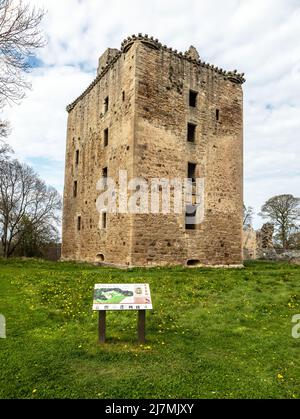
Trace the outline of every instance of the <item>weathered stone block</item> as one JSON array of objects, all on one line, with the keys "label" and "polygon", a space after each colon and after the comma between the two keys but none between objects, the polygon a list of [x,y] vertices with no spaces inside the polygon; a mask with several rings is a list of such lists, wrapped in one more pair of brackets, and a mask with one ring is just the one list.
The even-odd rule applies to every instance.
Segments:
[{"label": "weathered stone block", "polygon": [[[192,47],[185,55],[164,47],[157,40],[139,35],[123,41],[121,51],[109,48],[100,59],[98,76],[82,95],[67,107],[69,114],[68,119],[64,203],[62,258],[98,262],[100,257],[102,262],[126,266],[142,266],[192,264],[196,262],[205,265],[240,265],[242,261],[243,163],[243,76],[235,72],[223,72],[201,61],[196,50]],[[104,229],[96,205],[98,194],[95,185],[106,167],[109,176],[117,180],[119,170],[127,170],[129,178],[142,177],[148,181],[152,178],[188,178],[188,163],[194,163],[197,177],[205,179],[204,221],[193,230],[185,229],[185,214],[107,214]],[[193,141],[187,141],[188,124],[195,124]],[[74,181],[78,184],[78,196],[74,197]],[[78,230],[78,217],[81,217],[82,228]]]}]

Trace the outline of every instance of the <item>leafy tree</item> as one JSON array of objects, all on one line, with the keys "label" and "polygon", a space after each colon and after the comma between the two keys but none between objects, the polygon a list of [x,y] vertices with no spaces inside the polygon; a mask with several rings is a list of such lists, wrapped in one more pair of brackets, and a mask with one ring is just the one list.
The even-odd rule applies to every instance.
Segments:
[{"label": "leafy tree", "polygon": [[289,248],[289,239],[291,235],[298,226],[298,222],[300,221],[300,198],[295,197],[290,194],[285,194],[272,197],[262,206],[261,211],[259,215],[270,220],[274,224],[275,230],[275,235],[274,237],[278,244],[283,248]]}]

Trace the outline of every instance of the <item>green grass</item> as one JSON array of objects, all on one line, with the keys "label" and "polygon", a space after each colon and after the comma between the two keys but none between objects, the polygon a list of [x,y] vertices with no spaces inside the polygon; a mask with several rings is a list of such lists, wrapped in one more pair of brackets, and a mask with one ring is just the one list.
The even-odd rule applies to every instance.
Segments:
[{"label": "green grass", "polygon": [[[300,398],[300,366],[299,361],[300,339],[292,339],[292,315],[300,313],[300,267],[281,263],[249,262],[244,270],[167,268],[122,270],[103,268],[82,264],[13,260],[0,262],[0,312],[6,316],[7,328],[7,339],[0,339],[0,397],[7,398]],[[147,344],[140,347],[136,342],[136,312],[109,312],[107,316],[107,344],[100,346],[97,342],[97,314],[91,311],[94,283],[132,283],[150,282],[154,310],[147,312]]]}]

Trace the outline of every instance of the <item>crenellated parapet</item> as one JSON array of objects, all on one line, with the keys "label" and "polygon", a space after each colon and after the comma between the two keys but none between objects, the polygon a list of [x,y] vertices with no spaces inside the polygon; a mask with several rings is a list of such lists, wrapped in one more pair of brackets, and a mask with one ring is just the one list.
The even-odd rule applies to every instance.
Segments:
[{"label": "crenellated parapet", "polygon": [[200,67],[208,69],[222,76],[232,82],[238,84],[242,84],[246,81],[244,77],[244,73],[240,73],[236,70],[232,71],[228,71],[205,62],[201,60],[195,47],[190,46],[189,50],[184,53],[162,44],[159,40],[147,34],[144,35],[140,33],[137,35],[132,35],[126,38],[121,44],[121,50],[114,53],[114,55],[103,68],[98,69],[98,75],[94,80],[80,96],[65,109],[69,112],[76,106],[76,104],[88,94],[98,82],[118,60],[120,56],[128,51],[135,42],[140,42],[152,49],[164,51],[169,53],[183,60],[185,60]]},{"label": "crenellated parapet", "polygon": [[[216,67],[200,59],[198,54],[194,55],[196,50],[194,47],[190,47],[190,49],[184,53],[178,51],[164,45],[157,39],[151,36],[149,38],[148,34],[142,35],[140,32],[137,36],[135,35],[130,36],[123,41],[121,45],[121,51],[125,53],[127,52],[134,42],[139,41],[157,50],[162,50],[173,54],[173,55],[205,68],[212,70],[219,74],[223,75],[233,82],[242,84],[246,81],[244,77],[244,73],[238,73],[237,70],[231,71],[226,71],[221,68]],[[191,54],[191,48],[194,51]]]},{"label": "crenellated parapet", "polygon": [[147,35],[138,34],[138,36],[134,35],[130,36],[123,41],[121,45],[121,51],[125,53],[126,53],[133,44],[134,42],[139,41],[152,48],[158,50],[162,48],[163,47],[159,40],[154,38]]}]

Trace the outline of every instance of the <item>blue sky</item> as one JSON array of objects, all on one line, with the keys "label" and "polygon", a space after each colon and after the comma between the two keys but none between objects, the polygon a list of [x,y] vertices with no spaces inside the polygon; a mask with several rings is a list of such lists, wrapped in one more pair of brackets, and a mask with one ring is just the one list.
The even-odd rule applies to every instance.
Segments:
[{"label": "blue sky", "polygon": [[[247,81],[244,86],[245,203],[254,207],[257,213],[266,199],[276,194],[289,193],[300,196],[300,135],[300,0],[184,0],[112,0],[108,1],[98,0],[29,0],[33,4],[48,10],[43,26],[48,42],[47,46],[39,51],[34,60],[34,68],[28,77],[32,84],[32,89],[20,105],[15,105],[5,111],[12,124],[13,130],[10,141],[17,157],[31,164],[44,179],[62,192],[63,187],[65,143],[67,115],[64,108],[77,97],[95,77],[98,58],[107,47],[119,47],[123,39],[132,34],[142,32],[158,38],[165,44],[184,52],[192,44],[198,49],[201,59],[229,70],[237,69],[246,73]],[[263,221],[256,216],[254,226],[259,227]]]}]

